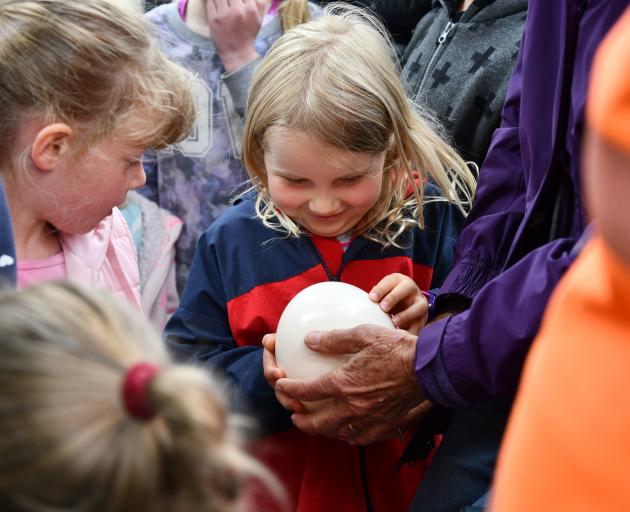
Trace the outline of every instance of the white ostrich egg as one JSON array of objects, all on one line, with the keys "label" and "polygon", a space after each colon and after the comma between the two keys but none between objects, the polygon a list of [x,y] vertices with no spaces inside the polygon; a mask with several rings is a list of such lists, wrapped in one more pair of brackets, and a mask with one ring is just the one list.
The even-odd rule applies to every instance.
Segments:
[{"label": "white ostrich egg", "polygon": [[275,353],[278,366],[284,371],[287,377],[305,379],[316,377],[336,369],[351,357],[346,354],[324,354],[313,351],[304,344],[305,335],[313,330],[322,331],[334,329],[347,329],[363,324],[372,324],[395,329],[390,316],[381,309],[379,305],[371,300],[366,292],[359,288],[349,284],[329,281],[315,284],[306,288],[297,294],[288,304],[282,314],[278,324]]}]

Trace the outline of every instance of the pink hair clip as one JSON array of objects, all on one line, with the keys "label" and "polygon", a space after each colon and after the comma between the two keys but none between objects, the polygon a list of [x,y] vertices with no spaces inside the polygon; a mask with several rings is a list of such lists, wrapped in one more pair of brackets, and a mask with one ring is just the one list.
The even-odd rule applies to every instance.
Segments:
[{"label": "pink hair clip", "polygon": [[129,368],[125,375],[122,386],[122,396],[124,405],[130,416],[139,420],[144,421],[152,419],[156,413],[149,402],[148,395],[148,386],[151,380],[160,369],[158,366],[150,363],[138,363]]}]

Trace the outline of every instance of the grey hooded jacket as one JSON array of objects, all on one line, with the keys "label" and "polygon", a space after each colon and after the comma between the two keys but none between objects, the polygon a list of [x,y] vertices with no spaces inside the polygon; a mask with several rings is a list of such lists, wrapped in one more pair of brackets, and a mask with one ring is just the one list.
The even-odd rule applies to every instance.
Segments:
[{"label": "grey hooded jacket", "polygon": [[429,108],[443,125],[462,156],[480,166],[486,155],[492,134],[499,123],[508,82],[515,63],[526,18],[527,0],[474,0],[471,6],[458,17],[456,11],[459,0],[433,0],[433,8],[419,22],[403,58],[404,67],[402,77],[416,103]]}]

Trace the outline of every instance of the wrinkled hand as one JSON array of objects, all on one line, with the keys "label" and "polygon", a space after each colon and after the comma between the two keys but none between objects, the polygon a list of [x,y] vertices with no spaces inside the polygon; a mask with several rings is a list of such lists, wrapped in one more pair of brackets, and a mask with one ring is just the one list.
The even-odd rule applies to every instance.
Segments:
[{"label": "wrinkled hand", "polygon": [[398,439],[403,440],[403,434],[409,431],[414,431],[416,426],[420,424],[426,417],[427,419],[434,409],[433,403],[428,400],[424,400],[408,412],[398,425],[391,424],[389,425],[379,425],[383,428],[369,428],[363,431],[352,423],[354,432],[351,432],[348,427],[349,436],[345,439],[351,444],[356,444],[363,445],[382,440],[391,439]]},{"label": "wrinkled hand", "polygon": [[316,379],[302,380],[281,378],[276,381],[276,390],[291,399],[299,401],[310,401],[332,398],[331,404],[313,412],[296,412],[292,417],[293,423],[302,431],[312,434],[321,434],[359,444],[366,444],[379,440],[398,436],[398,429],[406,430],[410,425],[418,422],[427,409],[427,404],[421,405],[425,398],[415,379],[414,368],[417,337],[401,329],[394,330],[372,325],[363,325],[351,329],[309,333],[306,338],[308,348],[321,352],[344,354],[353,354],[349,361],[339,368]]},{"label": "wrinkled hand", "polygon": [[291,398],[287,395],[278,391],[276,385],[277,380],[286,377],[284,373],[277,365],[275,357],[275,350],[276,334],[268,334],[263,337],[262,343],[264,348],[263,355],[263,370],[265,378],[274,390],[276,398],[281,405],[286,409],[298,413],[304,412],[306,407],[299,401]]},{"label": "wrinkled hand", "polygon": [[207,7],[208,22],[211,38],[224,65],[226,72],[229,73],[250,62],[256,58],[257,54],[254,46],[254,42],[259,31],[269,2],[268,0],[207,0]]},{"label": "wrinkled hand", "polygon": [[392,321],[397,328],[404,329],[417,336],[421,328],[427,323],[429,306],[426,298],[413,280],[409,277],[399,273],[394,273],[383,278],[369,293],[370,299],[378,303],[383,311],[392,314]]}]

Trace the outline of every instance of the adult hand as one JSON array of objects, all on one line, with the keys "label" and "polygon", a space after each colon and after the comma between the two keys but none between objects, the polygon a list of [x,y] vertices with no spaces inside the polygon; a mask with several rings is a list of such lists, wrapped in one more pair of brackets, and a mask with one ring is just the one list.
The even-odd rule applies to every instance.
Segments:
[{"label": "adult hand", "polygon": [[421,328],[427,323],[429,306],[426,298],[422,293],[416,283],[408,276],[398,273],[394,273],[384,277],[369,293],[370,299],[379,303],[382,310],[392,315],[392,321],[397,328],[404,329],[417,336]]},{"label": "adult hand", "polygon": [[254,42],[259,31],[270,0],[207,0],[207,12],[210,35],[227,73],[229,73],[254,60],[258,56],[254,47]]},{"label": "adult hand", "polygon": [[277,380],[286,377],[284,373],[278,366],[275,357],[275,350],[276,334],[268,334],[263,337],[262,343],[264,348],[263,357],[263,370],[265,378],[275,391],[275,395],[279,403],[286,409],[295,412],[304,412],[306,407],[299,401],[291,398],[287,395],[277,390],[276,385]]},{"label": "adult hand", "polygon": [[308,347],[322,353],[353,354],[348,362],[335,370],[315,379],[305,380],[281,378],[276,381],[276,390],[294,400],[308,401],[332,398],[331,404],[313,412],[296,412],[292,417],[293,422],[299,429],[311,434],[321,434],[355,443],[365,444],[397,435],[399,429],[406,430],[412,423],[417,422],[425,411],[426,406],[418,408],[425,398],[415,379],[414,368],[417,337],[401,329],[394,330],[372,325],[363,325],[351,329],[309,333],[305,340]]}]

